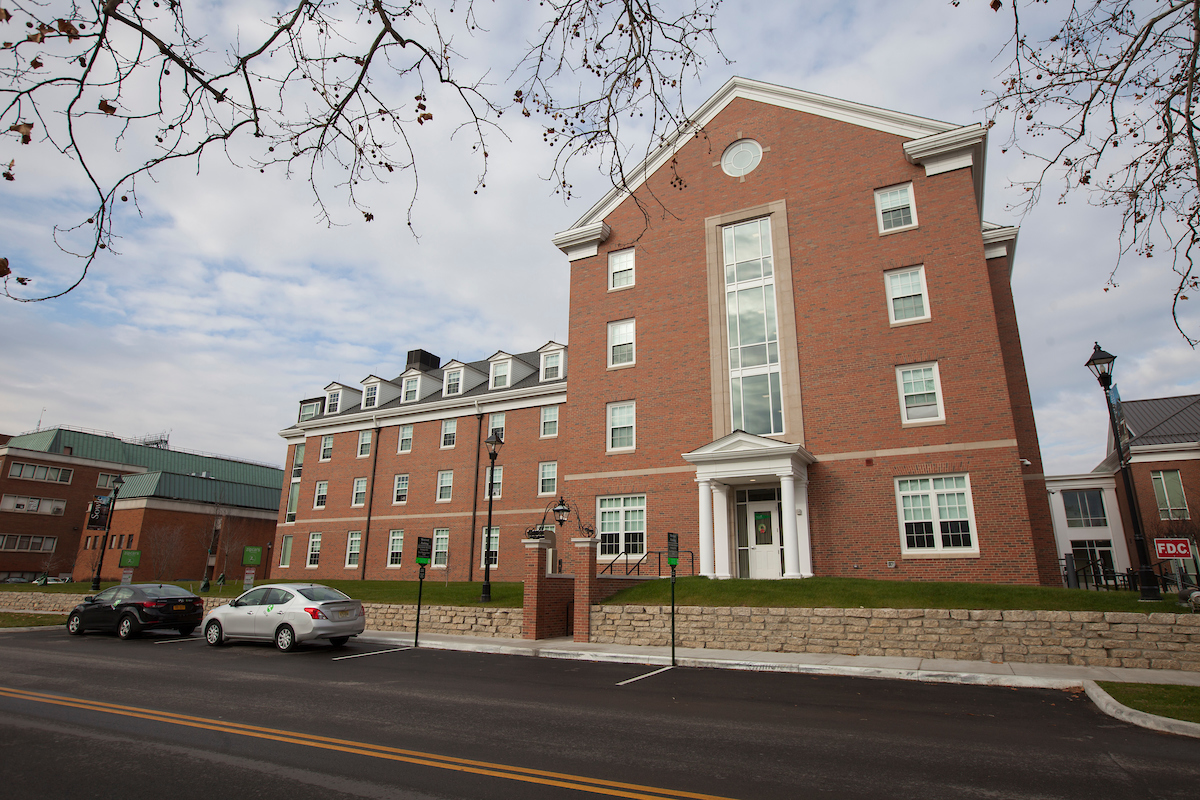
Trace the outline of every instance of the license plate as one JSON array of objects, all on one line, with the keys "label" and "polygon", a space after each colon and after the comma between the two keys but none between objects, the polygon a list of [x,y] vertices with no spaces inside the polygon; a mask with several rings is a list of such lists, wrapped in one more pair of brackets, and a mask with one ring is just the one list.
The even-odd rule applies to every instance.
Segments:
[{"label": "license plate", "polygon": [[351,612],[344,610],[338,612],[339,619],[340,618],[348,618]]},{"label": "license plate", "polygon": [[179,604],[173,606],[173,610],[178,611],[182,611],[186,610],[186,605]]}]

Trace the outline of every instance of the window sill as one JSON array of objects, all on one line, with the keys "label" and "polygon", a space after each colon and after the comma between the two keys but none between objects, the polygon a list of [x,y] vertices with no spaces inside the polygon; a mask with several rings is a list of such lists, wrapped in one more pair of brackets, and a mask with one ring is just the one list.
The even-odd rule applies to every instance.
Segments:
[{"label": "window sill", "polygon": [[317,565],[306,565],[305,569],[317,569],[319,568],[319,564]]},{"label": "window sill", "polygon": [[902,422],[902,428],[912,428],[936,426],[946,424],[946,420],[943,418],[939,419],[935,419],[911,421],[906,421]]},{"label": "window sill", "polygon": [[614,371],[631,368],[636,366],[636,361],[614,365],[610,364],[607,368],[607,371]]},{"label": "window sill", "polygon": [[412,452],[411,449],[409,450],[398,450],[397,453],[399,455],[408,454]]},{"label": "window sill", "polygon": [[545,435],[539,436],[539,439],[554,439],[558,438],[558,434],[556,433],[557,434]]},{"label": "window sill", "polygon": [[435,500],[435,503],[443,503],[443,504],[452,502],[452,498],[449,498],[445,499],[439,499]]},{"label": "window sill", "polygon": [[879,236],[885,236],[897,233],[914,230],[919,228],[919,224],[914,224],[908,226],[893,228],[879,231]]},{"label": "window sill", "polygon": [[632,283],[634,284],[630,284],[618,287],[610,287],[607,289],[607,293],[611,293],[624,291],[636,288],[636,283]]},{"label": "window sill", "polygon": [[351,508],[363,508],[365,507],[365,503],[363,504],[353,504],[352,503]]},{"label": "window sill", "polygon": [[407,504],[407,503],[406,499],[405,501],[393,501],[392,505],[395,506],[403,506]]},{"label": "window sill", "polygon": [[926,316],[924,317],[907,319],[900,321],[890,321],[889,325],[892,328],[905,327],[912,325],[931,322],[932,321],[931,316]]},{"label": "window sill", "polygon": [[629,448],[612,449],[606,450],[606,455],[619,455],[632,453],[636,451],[636,447],[627,447]]},{"label": "window sill", "polygon": [[901,555],[902,560],[948,559],[980,558],[980,553],[976,550],[959,552],[947,551],[940,551],[927,553],[907,552]]},{"label": "window sill", "polygon": [[314,506],[313,509],[315,511],[321,511],[325,510],[326,506]]},{"label": "window sill", "polygon": [[388,569],[399,569],[404,565],[400,564],[387,564],[385,568]]}]

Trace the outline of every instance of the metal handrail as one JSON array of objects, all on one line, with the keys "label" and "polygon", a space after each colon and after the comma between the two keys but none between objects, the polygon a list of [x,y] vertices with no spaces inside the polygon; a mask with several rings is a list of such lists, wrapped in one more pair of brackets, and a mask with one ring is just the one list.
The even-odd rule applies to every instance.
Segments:
[{"label": "metal handrail", "polygon": [[[624,556],[627,576],[636,570],[640,576],[640,567],[650,554],[656,555],[656,575],[662,576],[662,560],[668,551],[662,550],[644,552],[634,565],[629,565],[629,557],[636,554],[625,551],[615,556],[598,574],[609,573],[617,562]],[[686,553],[689,561],[689,574],[695,575],[695,553],[690,550],[679,550],[681,554]]]}]

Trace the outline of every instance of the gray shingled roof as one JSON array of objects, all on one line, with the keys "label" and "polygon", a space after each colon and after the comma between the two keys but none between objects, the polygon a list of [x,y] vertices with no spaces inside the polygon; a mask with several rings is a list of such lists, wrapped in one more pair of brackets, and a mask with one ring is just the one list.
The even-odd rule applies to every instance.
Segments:
[{"label": "gray shingled roof", "polygon": [[1133,436],[1132,445],[1146,445],[1200,442],[1200,394],[1155,399],[1123,401],[1121,405],[1127,426]]}]

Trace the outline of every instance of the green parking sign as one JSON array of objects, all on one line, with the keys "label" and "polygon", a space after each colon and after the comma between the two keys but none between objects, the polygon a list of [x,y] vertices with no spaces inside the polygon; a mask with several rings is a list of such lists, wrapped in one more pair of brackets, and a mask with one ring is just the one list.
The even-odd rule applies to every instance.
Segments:
[{"label": "green parking sign", "polygon": [[247,546],[243,548],[242,566],[257,566],[262,564],[262,546]]},{"label": "green parking sign", "polygon": [[140,566],[140,550],[122,550],[119,561],[119,566],[123,568],[127,567],[134,568]]}]

